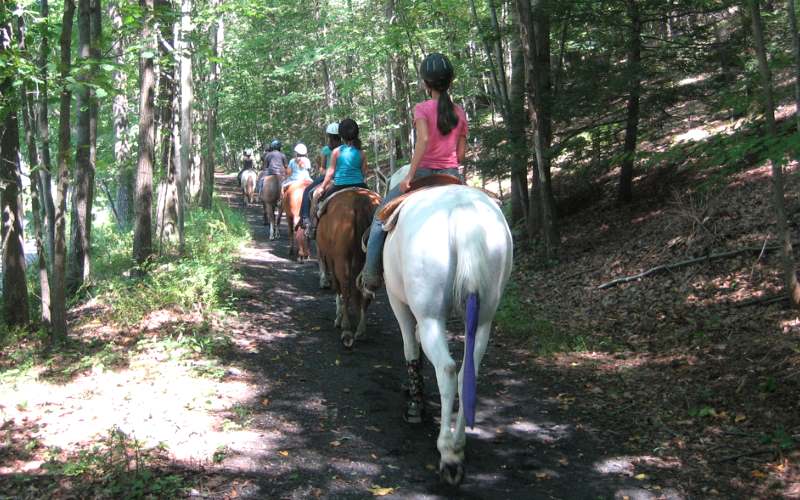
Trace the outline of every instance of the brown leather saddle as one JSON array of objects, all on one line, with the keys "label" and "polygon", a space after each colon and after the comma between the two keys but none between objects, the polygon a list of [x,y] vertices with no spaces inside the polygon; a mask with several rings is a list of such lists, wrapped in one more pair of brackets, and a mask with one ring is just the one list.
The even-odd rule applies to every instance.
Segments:
[{"label": "brown leather saddle", "polygon": [[459,178],[450,175],[442,174],[435,174],[421,178],[415,179],[410,183],[410,187],[407,192],[388,202],[380,211],[378,215],[379,219],[383,221],[388,221],[391,216],[397,209],[413,192],[439,186],[458,184],[463,184]]}]

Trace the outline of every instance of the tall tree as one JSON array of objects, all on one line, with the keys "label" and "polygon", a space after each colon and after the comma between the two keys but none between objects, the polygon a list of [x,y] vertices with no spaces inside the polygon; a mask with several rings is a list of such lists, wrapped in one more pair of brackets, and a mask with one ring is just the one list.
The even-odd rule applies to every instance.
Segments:
[{"label": "tall tree", "polygon": [[788,0],[787,8],[792,42],[792,49],[794,61],[794,79],[795,101],[796,110],[795,112],[796,128],[800,133],[800,35],[798,32],[798,28],[795,3],[795,0]]},{"label": "tall tree", "polygon": [[[0,83],[0,107],[3,119],[0,128],[0,190],[0,208],[2,212],[2,228],[0,235],[2,239],[3,303],[4,319],[8,325],[21,326],[29,322],[29,313],[22,228],[22,222],[19,217],[19,195],[20,189],[18,172],[19,130],[17,114],[20,103],[19,95],[12,90],[14,81],[12,74],[7,74]],[[13,32],[11,15],[4,15],[0,27],[0,57],[4,58],[12,49]],[[16,6],[12,5],[4,6],[5,14],[13,12]]]},{"label": "tall tree", "polygon": [[123,31],[123,19],[118,2],[109,2],[109,17],[115,33],[112,45],[112,52],[117,66],[113,74],[114,86],[117,90],[112,103],[112,108],[114,131],[114,157],[117,174],[117,188],[114,205],[116,210],[118,227],[123,228],[128,227],[133,218],[134,171],[131,160],[131,146],[128,136],[128,106],[127,85],[128,77],[127,72],[124,68],[125,60],[124,46],[125,42],[125,35]]},{"label": "tall tree", "polygon": [[[52,192],[52,163],[50,153],[50,132],[48,122],[49,108],[48,99],[49,101],[48,59],[50,50],[49,41],[49,24],[45,23],[41,36],[38,64],[40,71],[39,76],[40,80],[39,87],[38,112],[36,117],[38,133],[41,143],[41,167],[39,171],[41,198],[45,213],[44,221],[47,251],[48,258],[52,261],[54,254],[55,214],[55,207]],[[40,0],[40,15],[45,21],[49,16],[49,9],[48,0]]]},{"label": "tall tree", "polygon": [[181,4],[180,41],[179,49],[180,65],[180,160],[177,173],[178,201],[178,224],[180,253],[183,253],[185,241],[184,232],[184,217],[186,198],[186,184],[190,168],[193,139],[193,115],[192,111],[194,98],[190,37],[192,30],[192,0],[182,0]]},{"label": "tall tree", "polygon": [[76,93],[76,136],[77,142],[75,171],[73,185],[70,246],[67,285],[68,290],[73,293],[82,286],[90,270],[90,257],[91,193],[91,182],[93,178],[91,127],[92,116],[91,67],[90,63],[92,38],[92,0],[78,0],[78,62],[80,66],[80,72],[77,79],[81,83]]},{"label": "tall tree", "polygon": [[[34,103],[30,86],[26,80],[21,87],[22,91],[22,108],[25,140],[30,170],[31,206],[37,252],[37,263],[40,287],[41,303],[41,317],[42,327],[49,332],[52,324],[51,317],[51,304],[48,268],[48,257],[46,251],[43,230],[40,189],[41,181],[40,150],[37,146],[35,138],[35,116]],[[27,56],[27,41],[23,18],[19,17],[17,28],[17,37],[21,51]]]},{"label": "tall tree", "polygon": [[[536,196],[531,196],[528,222],[530,235],[539,233],[547,258],[555,257],[559,241],[556,209],[551,185],[550,162],[550,148],[552,139],[551,119],[550,44],[550,5],[544,0],[517,0],[521,41],[523,47],[524,63],[527,71],[526,78],[529,115],[534,134],[534,149],[537,169],[535,179]],[[535,228],[536,221],[532,214],[538,212],[541,218],[541,228]]]},{"label": "tall tree", "polygon": [[137,264],[143,267],[152,254],[152,186],[155,149],[155,111],[154,107],[155,89],[154,59],[156,50],[153,31],[154,17],[154,0],[139,0],[144,15],[141,30],[141,37],[144,45],[140,58],[139,134],[138,162],[134,203],[135,215],[133,249],[133,257]]},{"label": "tall tree", "polygon": [[[796,308],[800,307],[800,285],[797,280],[791,237],[787,222],[784,195],[784,186],[782,166],[783,156],[771,159],[773,200],[777,222],[778,237],[781,243],[782,262],[785,292],[792,306]],[[753,40],[758,61],[759,70],[762,80],[762,89],[764,105],[764,112],[767,123],[767,134],[773,140],[777,140],[779,134],[775,120],[774,111],[774,98],[772,88],[772,75],[766,53],[763,26],[760,10],[759,0],[748,0],[748,4],[752,27]]]},{"label": "tall tree", "polygon": [[67,80],[71,70],[71,45],[75,5],[73,0],[65,0],[60,43],[60,74],[61,78],[59,129],[58,173],[54,220],[54,249],[52,279],[52,303],[53,339],[59,341],[65,339],[67,330],[66,315],[66,200],[69,182],[69,169],[71,158],[70,124],[71,100],[72,95]]},{"label": "tall tree", "polygon": [[[206,146],[207,157],[204,163],[203,188],[201,195],[200,205],[204,208],[212,208],[214,172],[216,164],[216,149],[217,119],[219,103],[220,66],[218,62],[223,52],[224,36],[224,22],[222,14],[215,12],[219,18],[212,24],[210,36],[211,46],[213,56],[209,78],[208,91],[209,99],[207,113],[207,142]],[[211,8],[216,12],[221,0],[211,0]]]},{"label": "tall tree", "polygon": [[641,91],[641,38],[642,34],[641,19],[637,0],[627,0],[626,4],[629,27],[627,61],[627,78],[629,87],[623,156],[621,166],[618,197],[620,202],[626,203],[632,201],[632,182],[638,136],[640,95]]}]

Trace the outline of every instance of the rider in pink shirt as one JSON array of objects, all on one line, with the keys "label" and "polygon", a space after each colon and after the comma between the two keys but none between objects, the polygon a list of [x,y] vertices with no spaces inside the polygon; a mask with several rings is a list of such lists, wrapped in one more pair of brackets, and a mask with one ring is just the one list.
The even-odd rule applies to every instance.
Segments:
[{"label": "rider in pink shirt", "polygon": [[382,206],[408,190],[412,180],[436,174],[450,175],[460,179],[459,166],[464,160],[466,150],[467,128],[466,116],[462,108],[452,102],[448,92],[454,76],[453,67],[444,55],[437,53],[431,53],[420,64],[420,74],[432,98],[417,105],[414,111],[414,124],[417,141],[408,174],[400,184],[389,191],[376,211],[370,231],[367,248],[365,265],[357,280],[358,285],[364,294],[371,296],[380,285],[380,267],[385,236],[378,214]]}]

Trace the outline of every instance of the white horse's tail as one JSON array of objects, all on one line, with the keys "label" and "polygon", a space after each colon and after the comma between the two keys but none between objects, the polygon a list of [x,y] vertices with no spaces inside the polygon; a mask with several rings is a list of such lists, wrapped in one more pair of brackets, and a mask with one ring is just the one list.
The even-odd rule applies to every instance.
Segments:
[{"label": "white horse's tail", "polygon": [[451,248],[455,249],[456,261],[453,295],[454,304],[464,313],[466,327],[462,389],[462,400],[467,426],[474,427],[476,400],[476,380],[474,354],[477,326],[479,324],[480,296],[490,282],[486,233],[481,224],[477,223],[474,210],[469,210],[467,206],[456,206],[450,214],[450,228]]},{"label": "white horse's tail", "polygon": [[454,207],[450,215],[450,230],[451,248],[455,250],[456,260],[456,269],[453,284],[453,304],[461,313],[465,312],[466,300],[469,294],[473,293],[478,294],[486,289],[491,280],[488,258],[487,237],[485,230],[477,221],[475,211],[470,209],[474,206],[470,204]]}]

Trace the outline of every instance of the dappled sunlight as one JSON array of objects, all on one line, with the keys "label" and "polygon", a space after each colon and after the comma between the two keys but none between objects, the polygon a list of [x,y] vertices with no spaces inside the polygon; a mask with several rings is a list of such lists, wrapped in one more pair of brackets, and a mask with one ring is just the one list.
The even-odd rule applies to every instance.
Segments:
[{"label": "dappled sunlight", "polygon": [[636,466],[663,469],[676,469],[681,467],[682,463],[678,458],[672,457],[659,457],[648,455],[643,455],[639,456],[620,456],[604,459],[595,463],[593,467],[596,471],[602,474],[617,474],[631,476],[636,475]]}]

